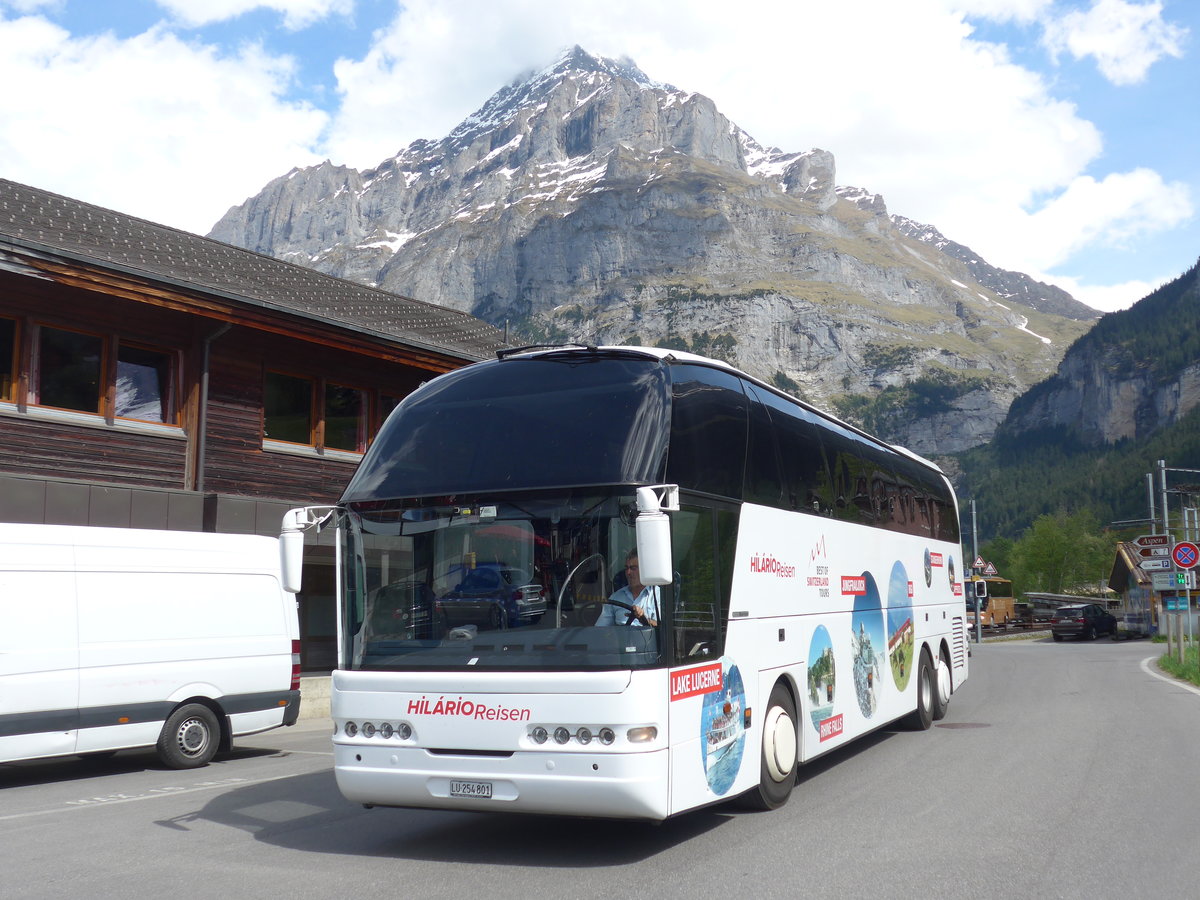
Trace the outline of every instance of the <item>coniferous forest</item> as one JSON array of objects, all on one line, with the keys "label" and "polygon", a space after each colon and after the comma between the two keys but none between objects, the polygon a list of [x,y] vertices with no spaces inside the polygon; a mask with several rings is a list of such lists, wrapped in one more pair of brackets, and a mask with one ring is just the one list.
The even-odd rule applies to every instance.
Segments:
[{"label": "coniferous forest", "polygon": [[[1006,421],[989,444],[957,455],[948,466],[960,473],[955,479],[963,508],[974,498],[981,540],[1020,538],[1039,516],[1091,512],[1102,529],[1114,522],[1148,517],[1150,508],[1145,474],[1158,472],[1158,460],[1165,460],[1168,467],[1200,468],[1200,407],[1145,436],[1109,445],[1086,441],[1080,427],[1020,431],[1015,425],[1040,396],[1056,388],[1058,375],[1036,386],[1013,403]],[[1067,352],[1102,362],[1103,370],[1117,380],[1148,372],[1154,384],[1171,384],[1183,370],[1200,362],[1200,267],[1198,263],[1181,277],[1160,288],[1127,310],[1107,314]],[[1171,499],[1174,515],[1188,497],[1175,494]],[[1141,534],[1139,525],[1121,531]],[[1188,485],[1172,485],[1175,490],[1189,490]],[[1200,499],[1200,474],[1195,495]],[[1119,532],[1114,539],[1130,536]]]}]

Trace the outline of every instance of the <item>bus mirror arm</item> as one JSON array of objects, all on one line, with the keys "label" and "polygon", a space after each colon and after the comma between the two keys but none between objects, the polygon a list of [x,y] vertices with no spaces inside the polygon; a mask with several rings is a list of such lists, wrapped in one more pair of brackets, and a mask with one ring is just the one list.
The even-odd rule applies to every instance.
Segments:
[{"label": "bus mirror arm", "polygon": [[329,522],[335,510],[333,506],[316,506],[292,509],[285,513],[282,520],[280,538],[280,556],[282,585],[285,591],[297,594],[301,589],[302,579],[304,532],[313,528],[319,530]]},{"label": "bus mirror arm", "polygon": [[678,485],[657,485],[637,488],[637,503],[638,513],[635,524],[641,583],[648,586],[658,586],[671,584],[673,579],[672,564],[670,520],[666,512],[679,510]]}]

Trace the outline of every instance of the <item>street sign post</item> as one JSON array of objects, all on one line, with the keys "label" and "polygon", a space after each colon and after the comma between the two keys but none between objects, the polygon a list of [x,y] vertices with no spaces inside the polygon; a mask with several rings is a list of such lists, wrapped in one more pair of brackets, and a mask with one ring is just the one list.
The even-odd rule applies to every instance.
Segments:
[{"label": "street sign post", "polygon": [[1169,535],[1165,534],[1155,534],[1151,535],[1141,535],[1132,542],[1139,547],[1165,547],[1169,548],[1171,545],[1171,539]]},{"label": "street sign post", "polygon": [[1152,585],[1153,590],[1157,592],[1166,592],[1187,590],[1196,588],[1196,570],[1187,571],[1168,571],[1151,573]]}]

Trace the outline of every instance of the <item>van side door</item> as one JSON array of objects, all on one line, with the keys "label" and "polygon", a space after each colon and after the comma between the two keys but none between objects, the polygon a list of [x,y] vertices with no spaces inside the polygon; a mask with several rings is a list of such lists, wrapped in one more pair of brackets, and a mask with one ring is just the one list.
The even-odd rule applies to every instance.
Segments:
[{"label": "van side door", "polygon": [[0,526],[0,761],[70,754],[76,750],[78,722],[78,619],[74,548],[69,544],[40,543],[20,536],[20,526]]}]

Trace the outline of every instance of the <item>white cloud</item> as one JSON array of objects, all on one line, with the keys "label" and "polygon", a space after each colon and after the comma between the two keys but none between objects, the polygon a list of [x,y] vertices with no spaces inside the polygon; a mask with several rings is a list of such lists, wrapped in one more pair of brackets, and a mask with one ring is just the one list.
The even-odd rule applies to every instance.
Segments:
[{"label": "white cloud", "polygon": [[124,41],[109,35],[77,39],[41,18],[0,19],[0,83],[10,86],[0,94],[0,151],[5,177],[146,218],[204,233],[227,209],[294,165],[317,161],[311,150],[328,118],[318,110],[280,99],[293,73],[288,60],[269,57],[254,47],[243,48],[235,57],[221,57],[214,49],[185,43],[171,33],[156,28]]},{"label": "white cloud", "polygon": [[1087,283],[1084,279],[1041,274],[1027,273],[1039,281],[1054,285],[1068,292],[1075,298],[1101,313],[1117,311],[1129,307],[1169,281],[1177,277],[1179,273],[1173,273],[1169,276],[1154,281],[1136,280],[1110,285],[1095,285]]},{"label": "white cloud", "polygon": [[348,15],[353,11],[354,0],[154,0],[158,5],[172,14],[176,20],[191,26],[200,26],[230,20],[256,9],[269,9],[283,14],[285,27],[295,30],[306,27],[332,14]]},{"label": "white cloud", "polygon": [[1100,132],[1038,74],[1014,62],[1005,47],[976,40],[964,12],[1028,24],[1050,14],[1051,0],[890,0],[757,4],[757,15],[731,16],[724,1],[577,0],[565,8],[555,0],[523,0],[520,16],[493,0],[412,0],[363,61],[341,60],[336,70],[344,101],[331,130],[330,158],[361,168],[378,164],[418,137],[440,138],[521,70],[547,64],[560,49],[575,43],[608,56],[630,55],[649,76],[712,97],[720,110],[762,142],[795,151],[817,146],[835,152],[839,182],[883,193],[891,210],[934,225],[999,265],[1020,270],[1051,269],[1087,242],[1114,241],[1171,227],[1192,214],[1186,188],[1144,170],[1092,179],[1083,174],[1100,159],[1104,144]]},{"label": "white cloud", "polygon": [[[1129,241],[1176,226],[1194,213],[1187,188],[1148,170],[1103,171],[1103,135],[1049,80],[1016,60],[1005,46],[980,40],[971,25],[982,17],[1030,37],[1040,25],[1059,47],[1131,74],[1178,50],[1183,30],[1163,22],[1162,4],[1102,0],[1062,13],[1062,0],[752,0],[734,15],[725,0],[406,0],[364,55],[340,60],[335,67],[339,103],[327,113],[291,99],[294,62],[252,45],[230,51],[179,39],[185,24],[231,20],[255,8],[275,9],[290,30],[353,11],[350,0],[157,0],[175,19],[134,38],[75,38],[40,18],[0,19],[0,83],[31,87],[0,93],[0,155],[6,176],[131,213],[204,232],[229,208],[290,169],[328,158],[360,169],[376,165],[420,137],[440,139],[506,82],[575,44],[608,56],[629,55],[652,78],[708,95],[727,116],[759,140],[792,151],[820,147],[835,153],[839,183],[881,192],[892,211],[929,223],[1003,267],[1031,272],[1052,270],[1081,247]],[[59,0],[0,0],[0,8],[53,9]]]},{"label": "white cloud", "polygon": [[1059,19],[1046,21],[1044,39],[1052,53],[1070,52],[1076,60],[1093,56],[1102,74],[1115,85],[1130,85],[1143,81],[1150,67],[1164,56],[1179,57],[1183,54],[1182,45],[1188,30],[1162,20],[1162,2],[1134,3],[1124,0],[1097,0],[1088,11],[1070,11]]},{"label": "white cloud", "polygon": [[1167,183],[1154,171],[1142,167],[1131,172],[1110,174],[1099,180],[1087,175],[1078,176],[1034,210],[995,205],[992,216],[973,225],[969,230],[978,235],[977,243],[962,241],[976,248],[987,247],[985,255],[993,264],[1028,272],[1051,270],[1067,262],[1074,253],[1092,246],[1122,248],[1131,241],[1174,228],[1189,220],[1196,213],[1188,186],[1178,182]]},{"label": "white cloud", "polygon": [[0,0],[0,11],[7,7],[23,14],[60,9],[65,6],[66,0]]},{"label": "white cloud", "polygon": [[985,18],[999,22],[1015,22],[1025,24],[1032,23],[1047,13],[1053,5],[1054,0],[948,0],[949,8],[971,16]]}]

